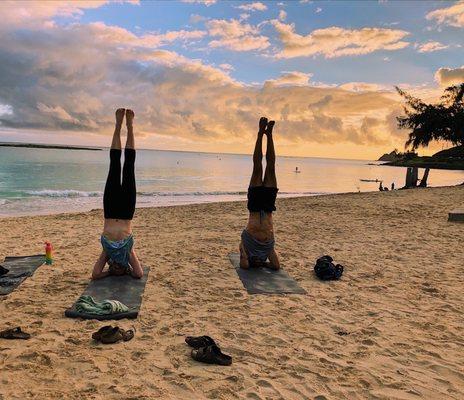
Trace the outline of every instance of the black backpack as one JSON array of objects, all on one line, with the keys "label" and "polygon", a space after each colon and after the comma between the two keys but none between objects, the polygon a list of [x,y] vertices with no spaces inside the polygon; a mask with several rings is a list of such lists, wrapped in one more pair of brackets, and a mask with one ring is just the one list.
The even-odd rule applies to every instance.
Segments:
[{"label": "black backpack", "polygon": [[317,277],[322,280],[338,280],[342,276],[344,267],[339,264],[335,265],[333,262],[333,258],[327,255],[318,258],[314,267],[314,270]]}]

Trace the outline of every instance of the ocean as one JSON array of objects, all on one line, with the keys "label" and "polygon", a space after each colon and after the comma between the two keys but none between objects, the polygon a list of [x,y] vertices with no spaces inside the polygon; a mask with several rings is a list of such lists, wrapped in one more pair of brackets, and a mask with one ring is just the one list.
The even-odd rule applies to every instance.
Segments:
[{"label": "ocean", "polygon": [[[102,197],[109,164],[109,151],[0,147],[0,216],[34,215],[84,211],[102,207]],[[136,163],[137,195],[137,207],[166,206],[170,205],[239,200],[245,200],[252,167],[251,155],[220,154],[150,150],[138,150]],[[382,180],[388,188],[393,181],[397,188],[405,184],[405,168],[387,167],[375,162],[371,166],[369,161],[313,158],[278,157],[276,167],[280,197],[311,196],[331,193],[377,191],[380,183],[360,181],[361,179]],[[455,185],[464,182],[464,171],[432,170],[429,177],[429,186],[442,186]],[[300,172],[295,172],[296,166]]]}]

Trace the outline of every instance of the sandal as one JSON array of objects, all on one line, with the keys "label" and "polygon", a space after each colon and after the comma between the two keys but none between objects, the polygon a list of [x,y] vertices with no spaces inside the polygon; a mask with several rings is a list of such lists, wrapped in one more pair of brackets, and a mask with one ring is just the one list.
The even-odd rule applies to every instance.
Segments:
[{"label": "sandal", "polygon": [[102,334],[100,338],[100,342],[104,344],[111,344],[116,343],[122,340],[123,341],[130,341],[134,336],[135,329],[127,330],[127,331],[116,326],[106,331]]},{"label": "sandal", "polygon": [[7,329],[0,332],[0,338],[7,339],[17,339],[26,340],[30,339],[31,335],[28,333],[22,331],[20,327],[16,327],[16,328]]},{"label": "sandal", "polygon": [[103,334],[104,334],[110,331],[113,327],[108,325],[109,326],[104,326],[100,328],[96,333],[95,331],[92,335],[92,338],[97,341],[100,341]]},{"label": "sandal", "polygon": [[212,346],[205,347],[198,349],[193,349],[191,353],[191,357],[195,360],[204,363],[211,364],[215,364],[224,366],[228,366],[232,364],[232,357],[228,355],[222,353],[219,347],[215,345],[210,345]]},{"label": "sandal", "polygon": [[215,341],[210,337],[208,336],[201,336],[197,337],[187,336],[185,339],[185,341],[189,346],[195,348],[193,349],[198,349],[203,347],[207,347],[212,345],[216,345]]}]

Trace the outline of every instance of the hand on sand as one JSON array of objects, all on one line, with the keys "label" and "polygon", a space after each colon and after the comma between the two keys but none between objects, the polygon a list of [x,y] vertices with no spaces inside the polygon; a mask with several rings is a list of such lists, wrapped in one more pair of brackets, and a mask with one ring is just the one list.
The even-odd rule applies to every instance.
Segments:
[{"label": "hand on sand", "polygon": [[267,125],[267,130],[266,128],[265,134],[269,136],[272,135],[273,129],[275,122],[276,121],[269,121]]},{"label": "hand on sand", "polygon": [[135,116],[134,110],[128,109],[126,111],[126,125],[132,125],[133,120]]},{"label": "hand on sand", "polygon": [[259,123],[259,133],[264,134],[266,130],[266,125],[267,127],[268,122],[267,118],[263,117],[261,117]]},{"label": "hand on sand", "polygon": [[115,113],[116,119],[116,123],[120,125],[122,122],[123,121],[126,110],[123,108],[118,108]]}]

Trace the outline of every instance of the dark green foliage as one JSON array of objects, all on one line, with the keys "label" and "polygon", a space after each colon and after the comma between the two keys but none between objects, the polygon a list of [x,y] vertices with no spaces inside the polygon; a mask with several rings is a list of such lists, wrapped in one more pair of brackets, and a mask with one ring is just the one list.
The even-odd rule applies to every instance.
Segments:
[{"label": "dark green foliage", "polygon": [[426,104],[421,100],[410,95],[396,86],[398,92],[406,101],[406,105],[404,108],[405,115],[397,118],[399,128],[410,130],[409,137],[405,145],[406,148],[410,147],[414,150],[420,147],[426,147],[431,141],[448,141],[455,145],[464,145],[464,83],[446,88],[440,102],[436,104]]}]

